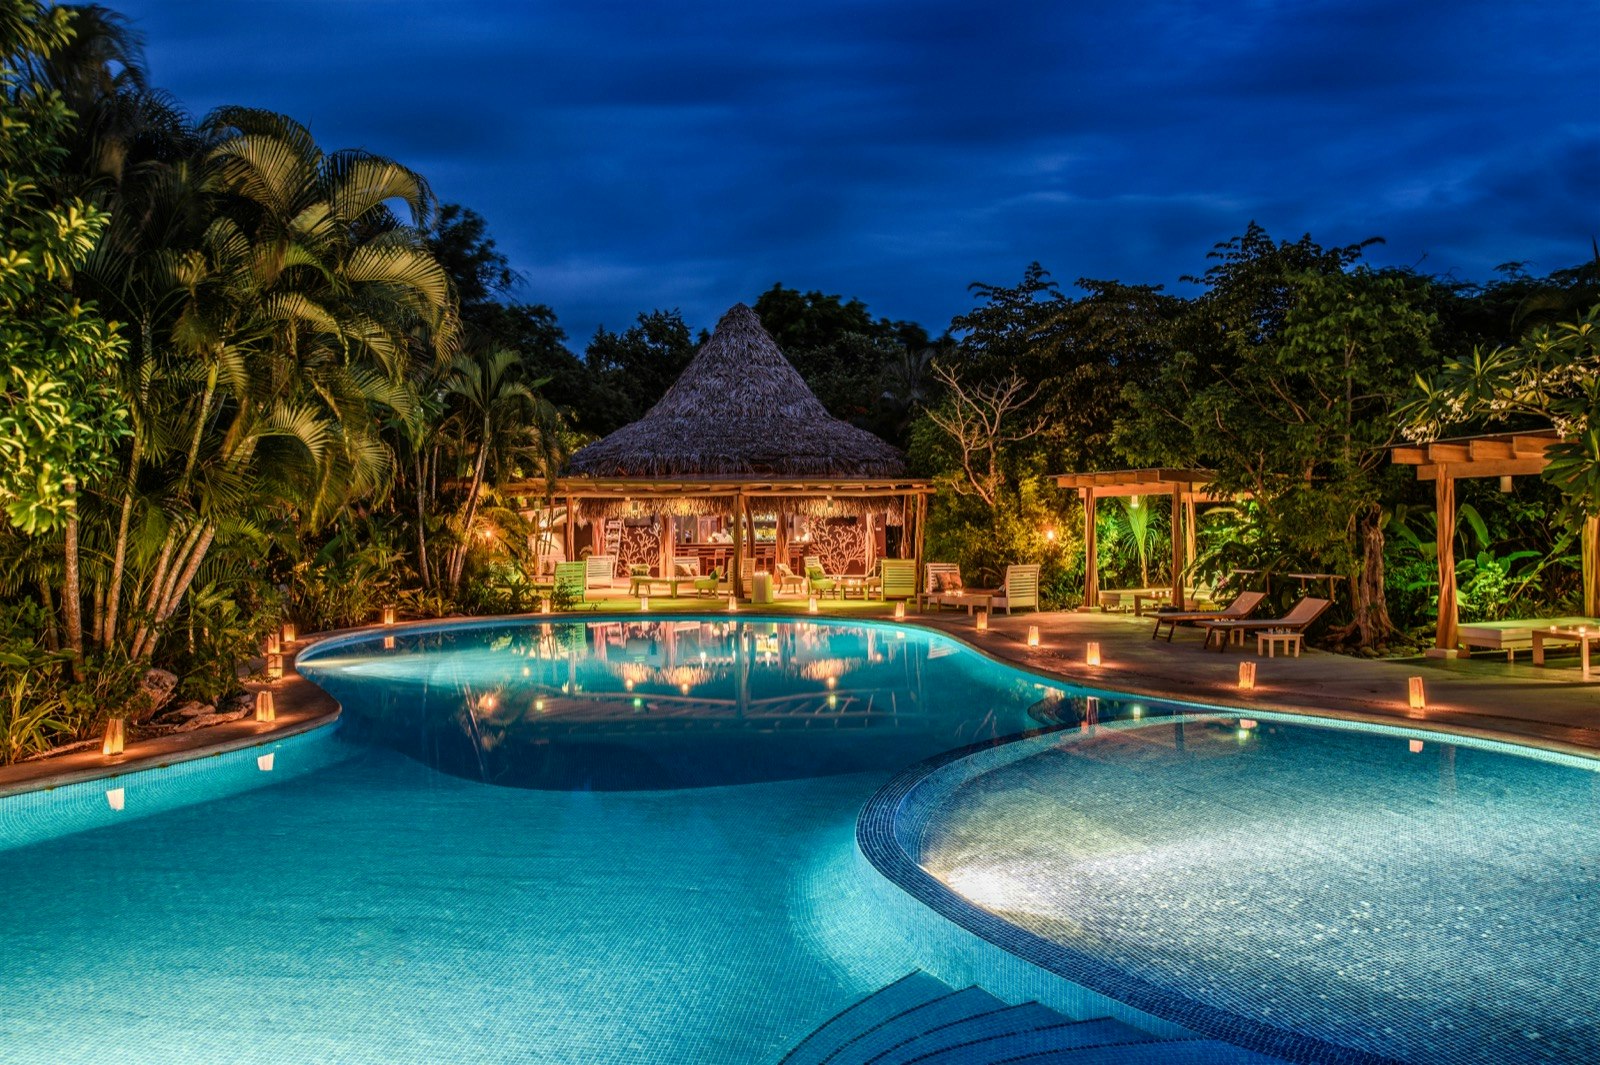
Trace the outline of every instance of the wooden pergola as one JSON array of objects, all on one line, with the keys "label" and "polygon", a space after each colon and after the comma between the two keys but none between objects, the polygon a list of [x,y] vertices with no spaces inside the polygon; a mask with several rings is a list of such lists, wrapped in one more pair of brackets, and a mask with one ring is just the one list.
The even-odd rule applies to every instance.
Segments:
[{"label": "wooden pergola", "polygon": [[[1469,478],[1501,477],[1506,487],[1512,477],[1542,474],[1548,465],[1547,449],[1563,439],[1554,429],[1471,436],[1390,448],[1393,463],[1416,466],[1419,481],[1434,480],[1437,519],[1436,540],[1439,588],[1436,644],[1430,655],[1452,657],[1458,650],[1458,600],[1455,579],[1456,481]],[[1588,517],[1581,532],[1584,614],[1594,616],[1600,601],[1600,518]]]},{"label": "wooden pergola", "polygon": [[[924,549],[927,500],[935,491],[932,481],[906,478],[844,479],[641,479],[566,477],[557,481],[551,499],[566,506],[565,557],[574,558],[575,516],[581,500],[636,503],[641,513],[649,514],[659,502],[690,500],[719,501],[730,517],[731,547],[730,579],[734,595],[743,597],[744,527],[753,527],[753,509],[766,502],[777,508],[796,499],[833,500],[858,509],[865,500],[886,506],[899,502],[903,523],[901,544],[909,544],[920,575]],[[503,491],[512,496],[544,497],[548,486],[544,481],[508,485]],[[779,543],[779,556],[787,545]],[[780,537],[786,526],[779,522]]]},{"label": "wooden pergola", "polygon": [[1099,600],[1098,553],[1095,524],[1095,502],[1102,497],[1170,497],[1172,504],[1172,603],[1181,606],[1184,601],[1184,572],[1195,553],[1195,511],[1197,502],[1220,502],[1226,499],[1209,491],[1213,474],[1208,471],[1172,468],[1149,468],[1143,469],[1057,475],[1059,487],[1077,490],[1084,504],[1085,584],[1084,610],[1093,609]]}]

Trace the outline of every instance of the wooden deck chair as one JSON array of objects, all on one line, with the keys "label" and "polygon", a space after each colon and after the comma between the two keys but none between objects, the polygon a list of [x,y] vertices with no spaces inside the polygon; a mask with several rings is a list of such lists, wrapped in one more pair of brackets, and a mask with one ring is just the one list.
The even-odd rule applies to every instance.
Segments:
[{"label": "wooden deck chair", "polygon": [[583,561],[557,563],[555,571],[553,593],[556,599],[567,599],[576,603],[586,603],[587,579],[587,563]]},{"label": "wooden deck chair", "polygon": [[586,561],[586,589],[592,589],[598,587],[611,587],[615,578],[616,555],[590,555]]},{"label": "wooden deck chair", "polygon": [[1001,588],[991,601],[991,609],[1004,608],[1008,614],[1015,608],[1025,608],[1038,609],[1038,593],[1040,566],[1036,564],[1013,564],[1006,567]]},{"label": "wooden deck chair", "polygon": [[1224,650],[1237,634],[1241,643],[1246,632],[1274,629],[1286,632],[1302,633],[1331,605],[1329,600],[1312,597],[1302,599],[1287,613],[1280,618],[1268,619],[1223,620],[1215,619],[1202,621],[1198,623],[1207,630],[1206,643],[1208,647],[1213,636],[1218,636],[1218,651]]},{"label": "wooden deck chair", "polygon": [[885,601],[893,599],[910,599],[916,597],[916,564],[913,559],[881,559],[880,568],[881,587],[880,596]]},{"label": "wooden deck chair", "polygon": [[805,583],[805,578],[793,572],[787,564],[778,561],[775,565],[775,573],[779,592],[781,593],[791,588],[798,593],[804,591]]},{"label": "wooden deck chair", "polygon": [[917,596],[917,608],[920,613],[925,605],[937,605],[941,607],[944,603],[951,600],[945,598],[944,586],[950,577],[960,578],[960,569],[958,564],[950,563],[930,562],[925,564],[925,579],[922,592]]},{"label": "wooden deck chair", "polygon": [[804,562],[807,584],[812,593],[825,595],[830,593],[839,594],[839,582],[835,579],[828,576],[822,565],[820,556],[804,556]]},{"label": "wooden deck chair", "polygon": [[1157,614],[1152,639],[1157,638],[1163,625],[1168,627],[1167,639],[1170,643],[1177,625],[1187,623],[1198,623],[1213,620],[1242,620],[1248,617],[1264,598],[1264,592],[1246,591],[1240,593],[1226,609],[1206,611],[1179,611],[1169,610]]}]

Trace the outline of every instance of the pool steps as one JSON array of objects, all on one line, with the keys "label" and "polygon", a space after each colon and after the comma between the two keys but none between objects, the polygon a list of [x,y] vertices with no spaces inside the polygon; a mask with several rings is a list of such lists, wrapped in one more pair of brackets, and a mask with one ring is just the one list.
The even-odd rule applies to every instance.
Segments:
[{"label": "pool steps", "polygon": [[1162,1038],[1110,1018],[1075,1021],[1034,1001],[1010,1006],[977,986],[955,989],[922,971],[915,971],[859,1001],[818,1027],[782,1059],[782,1065],[1063,1065],[1266,1065],[1275,1060],[1217,1040]]}]

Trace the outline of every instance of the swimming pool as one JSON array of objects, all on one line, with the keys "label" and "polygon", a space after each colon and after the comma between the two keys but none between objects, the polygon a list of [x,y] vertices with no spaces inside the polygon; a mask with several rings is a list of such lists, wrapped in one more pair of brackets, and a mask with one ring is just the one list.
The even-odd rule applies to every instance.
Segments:
[{"label": "swimming pool", "polygon": [[1024,739],[931,769],[897,796],[896,844],[921,871],[975,909],[955,919],[999,917],[1022,932],[1013,947],[1069,976],[1199,1031],[1262,1047],[1283,1031],[1318,1040],[1328,1061],[1346,1051],[1411,1063],[1600,1062],[1600,767],[1592,761],[1380,727],[1335,726],[1273,715],[1183,715]]},{"label": "swimming pool", "polygon": [[[852,876],[855,814],[877,786],[908,762],[947,748],[1025,729],[1045,687],[940,635],[886,625],[746,621],[608,621],[450,626],[326,643],[304,657],[301,668],[345,702],[342,725],[275,744],[271,771],[258,768],[259,749],[197,762],[175,783],[159,772],[0,801],[0,823],[19,826],[0,862],[7,917],[0,925],[0,1060],[58,1062],[773,1062],[814,1025],[920,964],[895,929],[882,927]],[[266,786],[209,788],[216,775],[257,779]],[[86,829],[46,839],[50,822]],[[723,752],[707,760],[694,740]]]},{"label": "swimming pool", "polygon": [[[943,920],[873,872],[858,852],[858,813],[919,760],[1061,724],[1065,730],[992,747],[981,770],[928,806],[911,850],[931,876],[1023,929],[1078,951],[1091,944],[1139,979],[1243,1013],[1263,1003],[1306,1026],[1328,1023],[1313,999],[1341,995],[1332,950],[1377,945],[1380,959],[1425,945],[1436,968],[1495,960],[1466,934],[1438,944],[1399,924],[1388,897],[1427,864],[1408,852],[1447,842],[1486,892],[1494,946],[1558,956],[1550,923],[1521,929],[1506,909],[1520,891],[1558,902],[1567,941],[1589,953],[1542,972],[1568,990],[1517,1015],[1542,1013],[1535,1048],[1571,1052],[1574,1019],[1593,1002],[1595,942],[1579,918],[1593,909],[1597,854],[1592,773],[1471,747],[1451,756],[1453,797],[1443,793],[1445,744],[1385,735],[1382,759],[1358,746],[1306,746],[1299,724],[1211,715],[1163,721],[1182,707],[1077,690],[997,663],[936,632],[882,623],[782,621],[744,616],[646,621],[630,618],[435,625],[328,640],[301,657],[300,669],[342,701],[340,725],[196,763],[0,800],[0,881],[8,888],[0,938],[0,1062],[772,1062],[821,1021],[919,967],[950,981],[1003,976],[1008,960],[949,939]],[[1347,927],[1317,909],[1339,901],[1317,877],[1338,864],[1382,874],[1362,896],[1389,924]],[[1515,795],[1542,792],[1542,773],[1562,772],[1553,821]],[[1275,837],[1309,849],[1324,865],[1301,861],[1272,876]],[[1315,948],[1291,947],[1267,918],[1288,911]],[[1330,987],[1291,991],[1284,971],[1305,966]],[[1477,810],[1495,814],[1494,832],[1478,840],[1471,829]],[[1465,995],[1476,977],[1464,969],[1441,984]],[[1315,750],[1297,784],[1291,750]],[[1521,961],[1506,996],[1535,976]],[[1278,967],[1251,967],[1253,943]]]}]

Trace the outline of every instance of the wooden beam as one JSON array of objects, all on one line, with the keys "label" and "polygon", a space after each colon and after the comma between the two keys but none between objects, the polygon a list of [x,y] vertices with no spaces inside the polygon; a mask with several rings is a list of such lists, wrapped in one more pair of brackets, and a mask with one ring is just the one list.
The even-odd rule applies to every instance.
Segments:
[{"label": "wooden beam", "polygon": [[[1449,463],[1448,468],[1453,479],[1465,479],[1506,476],[1525,476],[1541,474],[1549,463],[1542,458],[1512,458],[1471,462]],[[1442,462],[1417,466],[1418,481],[1438,480],[1440,470],[1447,467]]]},{"label": "wooden beam", "polygon": [[1475,463],[1487,460],[1510,459],[1516,457],[1512,441],[1493,439],[1467,441],[1468,451],[1471,461]]}]

